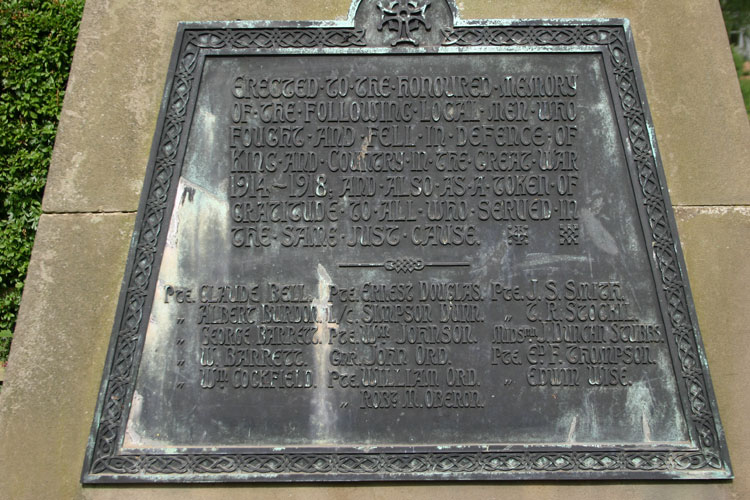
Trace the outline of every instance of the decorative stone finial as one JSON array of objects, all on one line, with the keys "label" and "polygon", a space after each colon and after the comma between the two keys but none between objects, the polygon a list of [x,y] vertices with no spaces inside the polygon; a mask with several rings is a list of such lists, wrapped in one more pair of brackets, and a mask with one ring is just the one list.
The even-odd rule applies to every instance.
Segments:
[{"label": "decorative stone finial", "polygon": [[430,5],[430,0],[390,0],[387,7],[380,1],[377,5],[382,13],[382,18],[378,26],[378,30],[382,30],[384,26],[388,26],[389,31],[399,31],[399,38],[391,43],[394,46],[401,43],[408,43],[418,46],[418,42],[412,37],[412,32],[417,30],[421,23],[428,32],[431,28],[430,24],[425,18],[425,11]]}]

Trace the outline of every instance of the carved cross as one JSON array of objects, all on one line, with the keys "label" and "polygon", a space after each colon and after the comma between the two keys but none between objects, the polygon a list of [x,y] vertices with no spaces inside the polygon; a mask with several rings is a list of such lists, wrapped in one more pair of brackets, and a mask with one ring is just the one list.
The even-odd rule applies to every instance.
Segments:
[{"label": "carved cross", "polygon": [[382,31],[383,27],[387,26],[390,31],[399,31],[399,38],[392,43],[392,46],[402,43],[410,43],[416,46],[419,44],[412,36],[412,32],[418,29],[421,23],[428,32],[431,28],[429,23],[424,17],[426,9],[430,4],[430,0],[390,0],[386,8],[380,0],[377,5],[382,12],[382,17],[377,30]]}]

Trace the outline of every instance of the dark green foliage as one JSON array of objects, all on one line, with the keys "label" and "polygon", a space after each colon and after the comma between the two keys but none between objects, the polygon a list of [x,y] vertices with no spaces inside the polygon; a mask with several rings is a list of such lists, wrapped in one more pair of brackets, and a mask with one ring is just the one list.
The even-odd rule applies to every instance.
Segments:
[{"label": "dark green foliage", "polygon": [[744,101],[746,110],[750,119],[750,80],[746,79],[740,79],[740,86]]},{"label": "dark green foliage", "polygon": [[738,31],[747,29],[750,24],[750,0],[720,0],[720,4],[725,22],[727,31],[731,34]]},{"label": "dark green foliage", "polygon": [[41,200],[56,131],[57,123],[83,8],[84,0],[0,0],[0,363],[7,358],[19,303],[37,224],[41,209]]},{"label": "dark green foliage", "polygon": [[[730,39],[730,43],[734,44],[741,43],[740,32],[743,32],[745,41],[750,35],[750,0],[720,0],[720,4],[722,11],[727,31]],[[746,110],[750,118],[750,76],[742,69],[746,59],[733,45],[732,48],[732,54],[737,72]]]}]

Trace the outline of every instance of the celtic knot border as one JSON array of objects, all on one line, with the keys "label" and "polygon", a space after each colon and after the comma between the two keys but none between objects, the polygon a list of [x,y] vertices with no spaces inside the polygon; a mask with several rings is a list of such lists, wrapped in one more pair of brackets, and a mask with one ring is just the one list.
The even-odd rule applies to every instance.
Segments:
[{"label": "celtic knot border", "polygon": [[704,454],[698,452],[601,450],[596,452],[562,450],[558,451],[482,452],[368,453],[307,453],[210,454],[169,455],[165,454],[113,456],[94,462],[91,473],[96,474],[113,474],[122,475],[155,474],[172,476],[191,475],[255,476],[260,479],[281,474],[307,475],[334,474],[409,474],[422,473],[447,477],[457,474],[477,473],[501,478],[506,473],[542,472],[568,474],[583,472],[596,472],[621,473],[637,471],[644,472],[668,472],[716,466],[707,462]]},{"label": "celtic knot border", "polygon": [[389,259],[385,261],[384,268],[389,271],[394,271],[397,273],[404,273],[409,274],[415,271],[420,271],[426,268],[423,259],[408,257],[401,258]]},{"label": "celtic knot border", "polygon": [[[673,471],[721,470],[725,465],[722,458],[721,442],[700,357],[675,244],[656,163],[656,154],[648,134],[647,121],[624,26],[559,25],[463,26],[442,30],[445,46],[470,46],[603,47],[614,70],[616,98],[627,126],[627,138],[632,154],[650,230],[678,358],[681,380],[688,398],[693,435],[698,438],[699,448],[680,450],[515,451],[379,453],[244,453],[118,455],[127,400],[133,388],[140,331],[168,203],[178,165],[178,154],[185,141],[185,124],[202,51],[228,48],[237,49],[365,47],[364,30],[349,28],[186,28],[180,47],[141,220],[139,224],[119,322],[112,339],[111,368],[102,387],[103,394],[84,472],[86,482],[109,482],[115,477],[126,477],[131,481],[150,481],[184,477],[230,480],[320,477],[334,474],[396,479],[427,475],[446,478],[470,477],[495,478],[521,477],[529,472],[550,474],[554,477],[580,477],[582,473],[595,473],[601,477],[620,477],[627,473],[640,472],[645,477],[668,477]],[[396,272],[416,270],[425,264],[416,261],[406,266],[391,264]]]}]

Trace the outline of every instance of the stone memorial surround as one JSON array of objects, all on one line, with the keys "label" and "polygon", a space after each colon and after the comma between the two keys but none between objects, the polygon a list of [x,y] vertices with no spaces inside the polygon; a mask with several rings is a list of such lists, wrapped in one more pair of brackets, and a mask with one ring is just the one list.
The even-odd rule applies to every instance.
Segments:
[{"label": "stone memorial surround", "polygon": [[750,377],[750,351],[742,342],[749,334],[750,266],[745,261],[744,243],[750,236],[750,180],[742,170],[750,157],[750,128],[744,112],[719,8],[714,0],[644,2],[604,0],[505,0],[466,0],[457,2],[463,18],[585,18],[626,17],[630,20],[683,247],[697,311],[736,477],[733,482],[627,483],[371,483],[347,485],[101,486],[83,488],[78,481],[137,207],[178,21],[226,19],[304,20],[345,18],[350,0],[323,2],[276,1],[156,2],[145,0],[88,0],[85,9],[43,205],[42,215],[0,404],[0,498],[190,498],[194,497],[271,498],[456,498],[666,498],[697,499],[750,498],[750,436],[743,417],[749,412],[746,378]]}]

